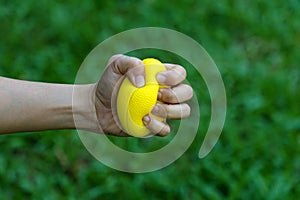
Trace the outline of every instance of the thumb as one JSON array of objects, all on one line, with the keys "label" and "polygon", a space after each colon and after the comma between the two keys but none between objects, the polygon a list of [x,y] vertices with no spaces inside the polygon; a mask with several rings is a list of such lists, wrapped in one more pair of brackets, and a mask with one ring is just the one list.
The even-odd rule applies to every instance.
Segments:
[{"label": "thumb", "polygon": [[119,54],[112,57],[113,61],[113,64],[114,72],[119,74],[120,75],[124,75],[126,74],[130,82],[137,87],[142,87],[145,85],[144,70],[144,66],[143,62],[139,59],[135,57],[132,57],[124,55]]}]

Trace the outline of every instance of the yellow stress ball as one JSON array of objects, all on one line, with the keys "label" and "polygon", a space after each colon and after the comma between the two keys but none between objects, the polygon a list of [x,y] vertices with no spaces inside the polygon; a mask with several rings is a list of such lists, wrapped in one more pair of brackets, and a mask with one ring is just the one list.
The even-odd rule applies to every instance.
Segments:
[{"label": "yellow stress ball", "polygon": [[[141,88],[138,88],[131,84],[127,77],[123,81],[120,87],[117,98],[117,111],[118,117],[122,127],[129,135],[137,137],[142,137],[147,136],[150,132],[144,125],[142,119],[145,115],[149,114],[157,102],[158,89],[165,86],[159,85],[156,79],[156,74],[166,70],[165,66],[158,60],[152,58],[148,58],[143,60],[145,68],[145,86]],[[162,121],[164,119],[158,119]]]}]

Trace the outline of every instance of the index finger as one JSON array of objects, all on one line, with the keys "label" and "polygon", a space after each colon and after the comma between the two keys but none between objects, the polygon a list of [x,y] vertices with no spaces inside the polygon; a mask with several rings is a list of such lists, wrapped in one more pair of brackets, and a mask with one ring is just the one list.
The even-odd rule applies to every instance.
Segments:
[{"label": "index finger", "polygon": [[158,73],[156,77],[157,80],[159,84],[164,85],[173,86],[177,85],[186,79],[186,71],[182,66],[175,64],[164,63],[164,67],[165,66],[167,70],[163,72]]}]

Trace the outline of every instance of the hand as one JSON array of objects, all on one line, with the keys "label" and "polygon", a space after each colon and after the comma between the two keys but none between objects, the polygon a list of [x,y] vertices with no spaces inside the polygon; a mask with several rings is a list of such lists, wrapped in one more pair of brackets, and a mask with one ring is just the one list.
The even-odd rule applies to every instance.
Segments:
[{"label": "hand", "polygon": [[[124,77],[125,74],[134,86],[141,87],[145,85],[144,74],[144,64],[140,59],[123,55],[116,55],[111,57],[103,74],[98,83],[96,83],[96,98],[95,102],[96,112],[101,129],[105,133],[120,136],[128,136],[128,134],[124,132],[119,128],[118,123],[114,118],[115,104],[117,96],[117,92]],[[157,74],[157,80],[159,84],[170,86],[170,88],[163,88],[159,90],[158,97],[159,102],[160,100],[164,104],[157,104],[150,113],[163,118],[174,119],[180,119],[188,117],[190,114],[190,107],[182,102],[189,100],[193,95],[193,89],[188,85],[180,83],[186,78],[186,72],[184,68],[178,65],[172,64],[164,64],[167,69],[168,70]],[[170,128],[168,124],[160,121],[149,115],[145,115],[143,119],[144,124],[150,131],[159,136],[167,136],[170,132]]]}]

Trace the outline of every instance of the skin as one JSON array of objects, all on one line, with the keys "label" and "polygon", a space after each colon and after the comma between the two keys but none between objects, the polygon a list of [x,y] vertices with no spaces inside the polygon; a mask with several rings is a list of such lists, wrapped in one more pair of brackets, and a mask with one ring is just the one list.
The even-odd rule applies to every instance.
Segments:
[{"label": "skin", "polygon": [[[115,114],[115,110],[116,95],[121,82],[126,75],[135,87],[141,87],[145,85],[143,63],[140,59],[123,55],[116,55],[111,57],[102,76],[98,82],[93,84],[79,85],[47,83],[24,81],[0,77],[0,134],[34,131],[69,129],[78,129],[120,136],[128,136],[120,127]],[[158,104],[153,108],[152,114],[165,118],[172,119],[181,119],[190,116],[190,107],[184,103],[192,97],[193,91],[189,85],[180,83],[186,79],[186,72],[184,68],[178,65],[172,64],[164,64],[168,70],[164,72],[158,73],[156,77],[159,83],[171,87],[160,89],[158,95],[158,99],[163,104]],[[157,120],[152,116],[146,115],[143,119],[145,126],[152,132],[159,136],[167,136],[170,132],[170,126],[165,122],[161,122]]]}]

